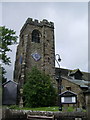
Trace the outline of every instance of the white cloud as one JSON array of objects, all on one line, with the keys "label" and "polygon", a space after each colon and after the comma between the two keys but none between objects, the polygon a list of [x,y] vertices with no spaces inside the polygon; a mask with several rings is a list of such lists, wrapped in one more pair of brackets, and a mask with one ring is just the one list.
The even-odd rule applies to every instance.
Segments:
[{"label": "white cloud", "polygon": [[84,71],[87,71],[88,55],[87,56],[88,48],[88,3],[72,3],[66,2],[68,3],[52,3],[27,3],[23,2],[25,3],[3,3],[3,24],[10,28],[15,30],[17,31],[17,35],[19,35],[20,30],[23,25],[24,25],[25,21],[28,17],[33,17],[31,18],[37,19],[41,21],[42,19],[46,19],[49,21],[50,21],[54,22],[55,26],[55,41],[56,53],[59,53],[62,59],[61,64],[62,67],[71,68],[69,69],[79,68]]},{"label": "white cloud", "polygon": [[1,17],[0,21],[0,25],[2,25],[2,3],[0,3],[0,19]]}]

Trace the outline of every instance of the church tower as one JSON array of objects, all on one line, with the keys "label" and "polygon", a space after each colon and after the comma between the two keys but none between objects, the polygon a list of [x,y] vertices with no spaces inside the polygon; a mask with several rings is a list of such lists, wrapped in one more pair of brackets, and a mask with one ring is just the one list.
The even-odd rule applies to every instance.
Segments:
[{"label": "church tower", "polygon": [[25,80],[25,78],[26,72],[30,71],[33,66],[37,66],[38,69],[45,72],[45,73],[50,75],[52,79],[51,83],[52,82],[56,87],[55,73],[55,52],[54,35],[54,24],[53,22],[49,22],[45,19],[39,22],[38,20],[33,20],[32,18],[28,18],[25,23],[20,32],[20,39],[19,44],[17,48],[16,58],[15,67],[14,76],[14,80],[19,83],[20,83],[21,87],[24,84]]}]

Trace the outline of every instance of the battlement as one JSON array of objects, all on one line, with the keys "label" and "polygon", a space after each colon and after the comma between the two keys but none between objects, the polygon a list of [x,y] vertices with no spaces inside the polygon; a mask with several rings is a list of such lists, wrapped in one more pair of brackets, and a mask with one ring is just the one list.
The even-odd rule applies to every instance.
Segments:
[{"label": "battlement", "polygon": [[41,27],[46,26],[52,28],[54,28],[54,23],[50,21],[49,23],[48,20],[44,19],[42,21],[38,21],[37,19],[28,18],[25,23],[21,30],[21,32],[22,32],[24,28],[25,28],[27,24],[34,25]]}]

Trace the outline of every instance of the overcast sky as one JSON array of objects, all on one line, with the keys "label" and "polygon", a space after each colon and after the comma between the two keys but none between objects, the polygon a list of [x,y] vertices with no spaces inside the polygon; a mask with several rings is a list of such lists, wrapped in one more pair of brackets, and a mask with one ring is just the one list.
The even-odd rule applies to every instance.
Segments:
[{"label": "overcast sky", "polygon": [[[43,19],[48,19],[46,20],[54,22],[55,28],[55,53],[58,54],[56,53],[60,54],[62,60],[61,63],[60,62],[62,68],[72,69],[76,69],[78,68],[82,71],[87,72],[88,70],[88,2],[56,2],[58,3],[52,2],[44,3],[37,2],[33,3],[29,2],[28,3],[26,2],[10,3],[12,2],[6,3],[7,2],[3,3],[2,4],[2,25],[4,25],[9,28],[14,29],[16,32],[17,36],[19,36],[20,29],[21,29],[25,22],[28,17],[35,19],[37,19],[40,21]],[[16,47],[15,45],[10,47],[13,49],[12,53],[7,54],[12,57],[12,65],[11,67],[7,67],[7,73],[8,79],[12,79],[12,75],[14,68],[14,64],[16,51]],[[1,3],[0,6],[1,8]]]}]

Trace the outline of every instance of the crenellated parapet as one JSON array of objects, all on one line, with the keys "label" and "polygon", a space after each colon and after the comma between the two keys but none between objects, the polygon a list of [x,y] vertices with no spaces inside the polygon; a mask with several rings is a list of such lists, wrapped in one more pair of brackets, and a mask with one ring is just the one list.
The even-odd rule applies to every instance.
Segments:
[{"label": "crenellated parapet", "polygon": [[20,32],[22,32],[25,28],[27,24],[34,25],[41,27],[46,26],[47,27],[54,28],[54,23],[52,22],[47,21],[49,20],[43,19],[42,21],[38,21],[37,19],[28,18],[25,23]]},{"label": "crenellated parapet", "polygon": [[57,88],[57,83],[55,79],[55,53],[54,36],[54,23],[52,22],[47,21],[49,20],[44,19],[40,21],[39,21],[36,19],[28,18],[22,28],[20,32],[20,39],[19,46],[17,50],[16,60],[15,65],[15,80],[19,82],[21,86],[23,85],[26,80],[25,77],[28,71],[32,71],[31,70],[33,66],[37,66],[38,69],[42,71],[46,74],[49,74],[51,78],[51,80],[54,86]]}]

